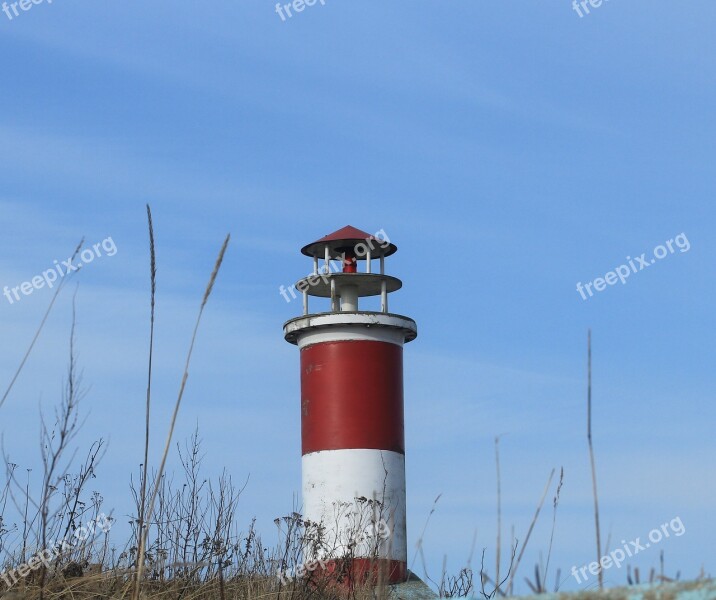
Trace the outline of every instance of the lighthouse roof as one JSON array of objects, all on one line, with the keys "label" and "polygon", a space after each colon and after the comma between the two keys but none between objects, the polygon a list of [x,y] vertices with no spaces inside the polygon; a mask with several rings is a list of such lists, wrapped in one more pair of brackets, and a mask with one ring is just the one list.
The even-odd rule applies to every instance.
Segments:
[{"label": "lighthouse roof", "polygon": [[367,251],[370,250],[371,258],[378,258],[391,255],[397,251],[397,247],[386,239],[381,239],[364,231],[348,225],[318,240],[307,245],[301,249],[302,254],[311,257],[324,257],[326,248],[328,246],[331,258],[337,258],[344,252],[348,250],[355,251],[355,247],[359,244],[364,244],[365,251],[356,253],[357,260],[365,260]]}]

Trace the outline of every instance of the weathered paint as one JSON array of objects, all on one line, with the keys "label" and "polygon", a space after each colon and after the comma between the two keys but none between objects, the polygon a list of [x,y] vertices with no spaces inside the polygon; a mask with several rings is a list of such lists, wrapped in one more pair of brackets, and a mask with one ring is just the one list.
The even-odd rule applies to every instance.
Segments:
[{"label": "weathered paint", "polygon": [[417,327],[415,321],[405,316],[364,311],[352,313],[333,312],[313,314],[294,318],[285,323],[284,332],[286,341],[296,344],[301,348],[314,343],[320,343],[326,341],[364,339],[368,340],[389,341],[400,345],[413,340],[417,337]]},{"label": "weathered paint", "polygon": [[397,251],[397,247],[391,243],[386,244],[385,242],[366,232],[351,226],[347,226],[301,248],[301,251],[305,256],[323,258],[324,249],[328,247],[332,257],[337,257],[345,247],[351,247],[355,248],[356,244],[363,243],[367,241],[373,242],[373,258],[377,258],[381,256],[389,256]]},{"label": "weathered paint", "polygon": [[344,583],[348,580],[353,583],[363,583],[369,580],[373,582],[383,581],[388,584],[394,584],[405,581],[408,576],[408,570],[404,561],[385,559],[377,559],[355,558],[348,563],[344,561],[335,561],[329,560],[325,561],[325,568],[321,574],[313,575],[316,579],[327,576],[335,582]]},{"label": "weathered paint", "polygon": [[312,345],[301,350],[301,396],[302,454],[324,450],[357,448],[385,450],[404,453],[403,379],[402,358],[402,347],[390,343],[360,340],[331,342]]},{"label": "weathered paint", "polygon": [[333,280],[338,288],[347,284],[355,285],[358,289],[360,297],[376,296],[381,294],[383,285],[385,282],[387,292],[392,293],[402,288],[402,282],[397,278],[392,276],[369,273],[353,273],[337,272],[306,276],[295,283],[295,287],[299,290],[306,288],[308,295],[316,297],[329,298],[331,294],[331,284]]},{"label": "weathered paint", "polygon": [[413,572],[409,570],[405,581],[388,587],[388,600],[437,600],[438,594],[434,591]]},{"label": "weathered paint", "polygon": [[[390,535],[380,546],[379,557],[407,562],[407,550],[405,498],[405,462],[403,454],[389,451],[362,449],[346,449],[305,454],[302,459],[303,517],[313,522],[326,524],[330,547],[335,547],[337,552],[348,549],[346,544],[351,538],[357,519],[366,518],[364,504],[355,499],[378,500],[383,503],[383,513],[375,516],[385,520],[390,530]],[[354,553],[356,557],[369,557],[374,549],[374,539],[363,544],[359,544]]]}]

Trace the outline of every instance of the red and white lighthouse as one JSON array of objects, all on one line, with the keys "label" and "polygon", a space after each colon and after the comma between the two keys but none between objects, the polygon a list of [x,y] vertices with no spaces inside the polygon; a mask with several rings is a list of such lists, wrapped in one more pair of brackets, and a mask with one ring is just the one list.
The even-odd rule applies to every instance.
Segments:
[{"label": "red and white lighthouse", "polygon": [[[300,252],[313,259],[313,274],[297,282],[296,289],[303,294],[303,315],[288,321],[284,326],[285,340],[299,346],[301,370],[302,468],[303,515],[305,520],[321,524],[330,538],[337,541],[331,556],[319,549],[309,560],[340,557],[341,552],[350,556],[352,573],[373,572],[377,565],[389,583],[403,582],[407,576],[406,501],[403,390],[403,345],[417,337],[416,323],[411,318],[388,312],[388,295],[402,287],[401,280],[385,274],[385,259],[398,250],[385,235],[372,235],[348,226],[304,247]],[[380,509],[380,519],[389,534],[375,547],[366,543],[352,544],[350,538],[367,501],[372,510]],[[328,299],[327,306],[319,312],[309,313],[309,296]],[[375,302],[374,311],[358,303]],[[333,261],[339,261],[342,268],[333,270]],[[375,261],[380,264],[374,273]]]}]

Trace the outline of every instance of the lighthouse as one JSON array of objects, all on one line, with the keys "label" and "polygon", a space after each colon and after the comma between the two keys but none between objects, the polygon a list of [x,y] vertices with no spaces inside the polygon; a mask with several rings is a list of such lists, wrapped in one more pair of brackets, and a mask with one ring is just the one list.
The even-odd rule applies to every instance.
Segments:
[{"label": "lighthouse", "polygon": [[[295,287],[303,296],[303,314],[284,323],[285,339],[300,349],[301,392],[302,492],[304,522],[320,526],[323,541],[304,558],[329,570],[346,557],[351,577],[381,572],[383,581],[396,584],[407,579],[406,495],[403,380],[403,346],[417,337],[417,325],[412,319],[389,311],[389,294],[402,288],[402,281],[385,273],[386,259],[398,250],[382,231],[373,235],[348,226],[303,247],[301,253],[313,260],[313,273],[297,282]],[[314,304],[322,303],[316,313],[309,310],[309,297]]]}]

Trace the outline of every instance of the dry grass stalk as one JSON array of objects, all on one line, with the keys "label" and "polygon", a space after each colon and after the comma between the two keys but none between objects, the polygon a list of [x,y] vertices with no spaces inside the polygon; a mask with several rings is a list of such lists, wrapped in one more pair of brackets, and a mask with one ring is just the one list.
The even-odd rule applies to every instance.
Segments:
[{"label": "dry grass stalk", "polygon": [[[56,300],[65,283],[69,278],[62,278],[54,293],[49,305],[35,333],[27,350],[0,401],[0,408],[2,407],[15,383],[27,360],[42,330]],[[79,252],[84,241],[84,236],[80,241],[72,255],[70,262],[72,262]]]},{"label": "dry grass stalk", "polygon": [[[549,565],[552,549],[555,529],[556,527],[556,514],[563,482],[564,470],[561,466],[560,473],[560,477],[556,492],[553,501],[553,518],[548,551],[547,558],[542,579],[545,586],[546,584]],[[555,592],[559,590],[556,589]]]},{"label": "dry grass stalk", "polygon": [[495,441],[496,478],[497,482],[497,529],[496,552],[496,572],[495,579],[498,583],[500,580],[501,546],[501,479],[499,455],[499,436],[495,436]]},{"label": "dry grass stalk", "polygon": [[[193,332],[187,356],[183,375],[176,403],[174,409],[168,433],[153,492],[150,498],[146,514],[146,522],[151,521],[159,483],[163,475],[177,417],[188,377],[188,371],[198,330],[206,303],[212,290],[230,240],[230,235],[227,235],[221,248],[204,294]],[[133,600],[139,600],[139,591],[144,565],[144,560],[147,532],[147,526],[140,530],[140,540],[138,552],[137,577],[133,593]]]},{"label": "dry grass stalk", "polygon": [[150,436],[151,383],[152,379],[153,343],[154,335],[155,311],[156,281],[156,260],[153,224],[151,210],[149,204],[146,205],[149,234],[150,262],[150,334],[149,341],[148,374],[145,417],[145,437],[143,467],[140,496],[140,507],[138,513],[138,528],[140,532],[144,530],[145,526],[146,487],[148,472],[148,460]]},{"label": "dry grass stalk", "polygon": [[[588,373],[587,408],[587,434],[590,460],[593,491],[596,538],[597,563],[601,564],[600,560],[602,556],[598,498],[596,471],[594,454],[592,436],[592,362],[591,339],[591,328],[588,331]],[[598,572],[599,589],[603,589],[603,572],[600,565]]]},{"label": "dry grass stalk", "polygon": [[555,472],[555,468],[551,472],[539,503],[521,548],[515,564],[510,575],[507,586],[507,591],[508,595],[512,595],[513,589],[514,578],[518,569],[520,562],[528,543],[530,536],[535,525],[542,507]]}]

